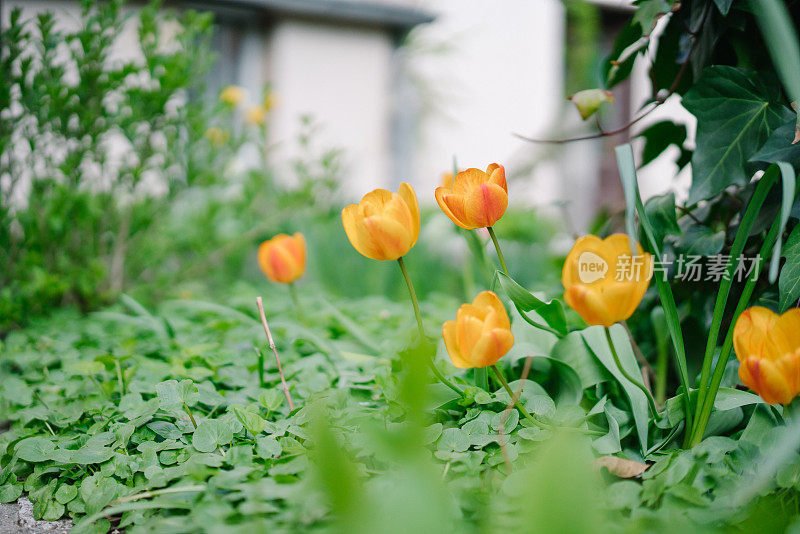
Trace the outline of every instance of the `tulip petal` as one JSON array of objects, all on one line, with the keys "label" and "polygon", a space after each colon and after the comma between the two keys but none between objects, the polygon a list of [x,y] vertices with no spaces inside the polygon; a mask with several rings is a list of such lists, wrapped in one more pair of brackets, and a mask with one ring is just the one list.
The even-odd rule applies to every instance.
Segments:
[{"label": "tulip petal", "polygon": [[438,204],[444,213],[457,225],[462,228],[470,230],[477,227],[470,227],[465,221],[466,212],[464,206],[464,197],[453,193],[443,187],[440,187],[435,190],[435,196]]},{"label": "tulip petal", "polygon": [[358,237],[366,252],[361,253],[370,258],[384,261],[397,259],[407,253],[413,244],[411,240],[410,228],[395,220],[387,217],[377,216],[365,217],[357,227]]},{"label": "tulip petal", "polygon": [[474,346],[480,338],[483,332],[483,321],[476,317],[467,315],[458,318],[456,322],[457,326],[456,332],[458,345],[464,357],[468,359]]},{"label": "tulip petal", "polygon": [[407,183],[400,183],[398,195],[403,199],[409,210],[411,217],[413,242],[412,245],[415,244],[418,238],[420,229],[420,220],[418,203],[418,199],[412,186]]},{"label": "tulip petal", "polygon": [[462,356],[459,349],[456,332],[457,327],[455,321],[448,321],[444,323],[442,333],[446,349],[454,366],[461,369],[466,369],[472,367]]},{"label": "tulip petal", "polygon": [[578,284],[569,287],[564,294],[564,298],[568,305],[574,310],[583,318],[585,322],[591,325],[601,325],[609,327],[616,322],[610,313],[605,303],[598,293],[589,289],[585,286]]},{"label": "tulip petal", "polygon": [[491,309],[494,313],[495,318],[495,323],[491,327],[510,329],[510,322],[505,308],[496,294],[490,291],[483,291],[474,299],[473,304],[478,307]]},{"label": "tulip petal", "polygon": [[739,371],[740,378],[745,385],[759,394],[768,404],[788,404],[794,397],[796,392],[792,391],[787,381],[781,374],[775,364],[771,360],[755,357],[748,357],[741,365]]},{"label": "tulip petal", "polygon": [[775,348],[777,354],[781,357],[786,354],[794,352],[800,345],[800,309],[794,308],[777,317],[769,334],[769,338]]},{"label": "tulip petal", "polygon": [[458,173],[454,179],[452,191],[456,194],[467,195],[473,191],[478,187],[489,182],[489,176],[482,170],[474,168],[470,168]]},{"label": "tulip petal", "polygon": [[466,220],[468,224],[474,227],[488,227],[494,225],[496,221],[502,217],[506,210],[508,203],[508,195],[499,185],[486,183],[479,186],[467,195],[465,203],[466,209]]},{"label": "tulip petal", "polygon": [[468,359],[474,367],[485,367],[496,364],[498,360],[510,350],[514,343],[514,338],[510,330],[502,329],[495,329],[482,335],[473,348]]},{"label": "tulip petal", "polygon": [[772,359],[777,358],[772,344],[768,338],[768,333],[777,318],[776,314],[767,308],[756,306],[744,311],[739,317],[734,328],[734,349],[738,359],[742,361],[750,356],[765,357]]},{"label": "tulip petal", "polygon": [[344,208],[342,212],[342,222],[347,236],[353,247],[360,253],[365,256],[369,257],[365,251],[364,244],[360,243],[358,229],[360,217],[359,210],[359,206],[356,204],[351,204]]},{"label": "tulip petal", "polygon": [[507,193],[507,184],[505,175],[505,171],[504,166],[494,163],[487,166],[486,174],[489,175],[489,182],[499,186]]}]

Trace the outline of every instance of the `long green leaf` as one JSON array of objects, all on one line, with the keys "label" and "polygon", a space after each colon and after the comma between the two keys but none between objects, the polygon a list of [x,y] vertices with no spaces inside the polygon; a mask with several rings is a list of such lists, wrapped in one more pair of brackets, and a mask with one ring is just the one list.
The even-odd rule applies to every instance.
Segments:
[{"label": "long green leaf", "polygon": [[721,281],[714,308],[703,361],[699,386],[698,400],[695,412],[695,420],[704,404],[714,351],[716,348],[720,330],[737,263],[737,258],[741,255],[752,228],[769,191],[777,178],[777,169],[772,165],[760,180],[750,200],[743,216],[730,251],[730,258],[727,264],[725,274]]},{"label": "long green leaf", "polygon": [[791,17],[782,1],[778,0],[751,0],[750,3],[765,40],[775,68],[778,72],[782,83],[791,101],[800,101],[800,47]]},{"label": "long green leaf", "polygon": [[[638,215],[648,241],[648,248],[658,262],[662,261],[661,249],[656,239],[654,230],[648,218],[639,193],[633,154],[630,144],[625,144],[616,147],[615,151],[623,187],[625,191],[631,190],[632,194],[626,193],[626,198],[632,198],[635,202]],[[655,275],[656,283],[676,357],[680,378],[684,391],[689,391],[688,367],[686,361],[685,348],[677,308],[669,283],[661,276]],[[692,412],[689,398],[687,395],[684,399],[687,416],[687,422],[686,429],[691,428],[692,418]]]},{"label": "long green leaf", "polygon": [[796,186],[796,178],[794,168],[788,163],[780,160],[777,164],[781,172],[782,182],[782,201],[780,215],[780,223],[770,265],[769,276],[769,282],[773,283],[777,280],[781,254],[782,240],[782,236],[789,218],[795,196]]}]

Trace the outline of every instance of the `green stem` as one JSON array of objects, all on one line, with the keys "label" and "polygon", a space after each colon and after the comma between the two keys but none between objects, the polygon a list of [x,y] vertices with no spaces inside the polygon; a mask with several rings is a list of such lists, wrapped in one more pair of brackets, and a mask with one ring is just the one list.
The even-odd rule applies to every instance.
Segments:
[{"label": "green stem", "polygon": [[305,322],[305,316],[304,311],[299,298],[295,284],[292,282],[288,284],[290,294],[294,304],[298,317],[301,322]]},{"label": "green stem", "polygon": [[194,429],[197,429],[197,424],[195,419],[191,411],[186,403],[184,401],[183,405],[184,409],[188,415],[192,424],[193,424]]},{"label": "green stem", "polygon": [[[715,399],[722,380],[733,345],[733,332],[736,321],[748,304],[755,288],[759,273],[754,269],[744,287],[738,303],[733,315],[731,324],[726,335],[713,375],[701,405],[699,401],[700,411],[695,420],[695,425],[691,432],[690,439],[685,445],[690,448],[700,443],[704,435],[714,404]],[[762,257],[771,250],[776,240],[780,221],[776,220],[773,224],[760,249],[758,256]]]},{"label": "green stem", "polygon": [[658,405],[662,406],[666,399],[666,389],[668,370],[668,348],[667,337],[657,339],[656,383],[655,386],[655,398]]},{"label": "green stem", "polygon": [[510,277],[508,270],[505,260],[494,231],[490,225],[487,230],[492,240],[498,256],[502,269],[503,273]]},{"label": "green stem", "polygon": [[617,367],[620,372],[628,381],[632,383],[642,391],[647,399],[650,407],[654,415],[658,413],[650,392],[642,383],[631,375],[623,366],[614,345],[610,331],[610,328],[606,327],[604,328],[606,337],[612,356]]},{"label": "green stem", "polygon": [[490,390],[489,389],[488,380],[488,373],[486,367],[482,368],[475,368],[474,372],[475,374],[475,378],[476,386],[486,391]]},{"label": "green stem", "polygon": [[123,396],[125,395],[125,388],[124,379],[120,363],[118,359],[114,360],[120,391],[120,395]]},{"label": "green stem", "polygon": [[262,352],[256,348],[254,348],[257,355],[258,366],[259,388],[265,388],[264,371],[264,358]]},{"label": "green stem", "polygon": [[[407,285],[412,303],[419,333],[423,342],[427,339],[421,316],[417,297],[412,282],[405,265],[403,258],[399,257],[397,261]],[[440,372],[431,358],[429,358],[428,363],[433,373],[440,382],[461,396],[466,397],[465,392],[451,382]]]},{"label": "green stem", "polygon": [[498,379],[521,415],[527,419],[536,426],[543,429],[552,430],[552,426],[536,419],[524,408],[514,394],[505,378],[496,366],[492,364],[491,368]]}]

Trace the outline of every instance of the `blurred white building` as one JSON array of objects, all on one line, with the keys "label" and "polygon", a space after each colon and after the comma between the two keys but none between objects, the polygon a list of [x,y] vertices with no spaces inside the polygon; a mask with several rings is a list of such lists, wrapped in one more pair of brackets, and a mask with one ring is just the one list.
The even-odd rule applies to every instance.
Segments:
[{"label": "blurred white building", "polygon": [[[530,143],[515,137],[515,133],[538,138],[561,138],[590,131],[565,100],[565,52],[572,44],[564,4],[557,0],[255,0],[171,0],[165,5],[215,11],[217,28],[213,44],[220,56],[208,82],[213,92],[228,84],[242,85],[257,96],[268,83],[277,97],[269,128],[275,163],[288,177],[302,117],[310,114],[320,126],[317,143],[344,149],[345,189],[354,198],[375,187],[393,187],[401,181],[412,181],[422,202],[433,202],[433,190],[455,159],[460,167],[505,164],[516,201],[551,207],[555,201],[566,201],[574,227],[584,230],[600,205],[620,206],[621,194],[613,158],[613,145],[626,141],[628,134],[564,145]],[[643,104],[649,86],[641,64],[631,82],[614,89],[616,101],[606,119],[608,129],[625,123]],[[602,26],[596,47],[609,50],[614,36],[630,15],[630,0],[596,0]],[[5,22],[12,7],[19,6],[31,14],[45,9],[57,12],[65,24],[77,23],[78,0],[0,0],[0,14]],[[643,195],[648,196],[674,187],[675,167],[664,157],[642,169],[640,179]],[[690,117],[674,102],[669,102],[657,113],[636,125],[640,129],[666,115]],[[134,28],[127,28],[119,49],[124,55],[126,39],[136,39]]]}]

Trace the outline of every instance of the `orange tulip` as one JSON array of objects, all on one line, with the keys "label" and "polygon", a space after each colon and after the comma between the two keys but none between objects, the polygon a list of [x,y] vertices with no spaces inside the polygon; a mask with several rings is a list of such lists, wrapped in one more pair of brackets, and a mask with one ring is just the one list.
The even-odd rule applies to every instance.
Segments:
[{"label": "orange tulip", "polygon": [[378,260],[396,260],[406,254],[415,244],[419,235],[420,221],[417,197],[411,185],[402,183],[397,194],[383,189],[377,189],[365,195],[358,204],[351,204],[342,210],[342,222],[348,238],[355,249],[368,258]]},{"label": "orange tulip", "polygon": [[641,301],[648,287],[653,271],[652,257],[644,251],[638,243],[636,256],[632,255],[628,236],[623,234],[614,234],[603,240],[593,235],[586,236],[578,239],[566,258],[562,272],[562,283],[565,289],[564,298],[568,305],[574,310],[589,324],[609,327],[617,322],[625,320],[631,316]]},{"label": "orange tulip", "polygon": [[463,369],[475,367],[487,367],[493,365],[510,350],[514,343],[514,338],[510,329],[510,323],[506,310],[496,294],[490,291],[483,291],[475,298],[472,304],[464,304],[458,309],[456,321],[448,321],[444,323],[442,332],[447,351],[454,366]]},{"label": "orange tulip", "polygon": [[800,309],[792,309],[781,315],[762,307],[752,307],[742,313],[735,324],[733,336],[735,353],[740,363],[739,376],[743,384],[757,393],[769,404],[788,404],[800,391]]},{"label": "orange tulip", "polygon": [[473,168],[458,172],[450,187],[443,186],[436,189],[435,194],[437,202],[444,213],[457,225],[466,229],[473,229],[492,226],[502,217],[506,210],[508,203],[507,187],[504,166],[494,163],[487,167],[486,172]]},{"label": "orange tulip", "polygon": [[280,234],[264,242],[259,246],[258,255],[259,266],[268,278],[275,282],[289,284],[303,275],[305,269],[306,253],[306,247],[303,235],[296,232],[292,237],[285,234]]}]

